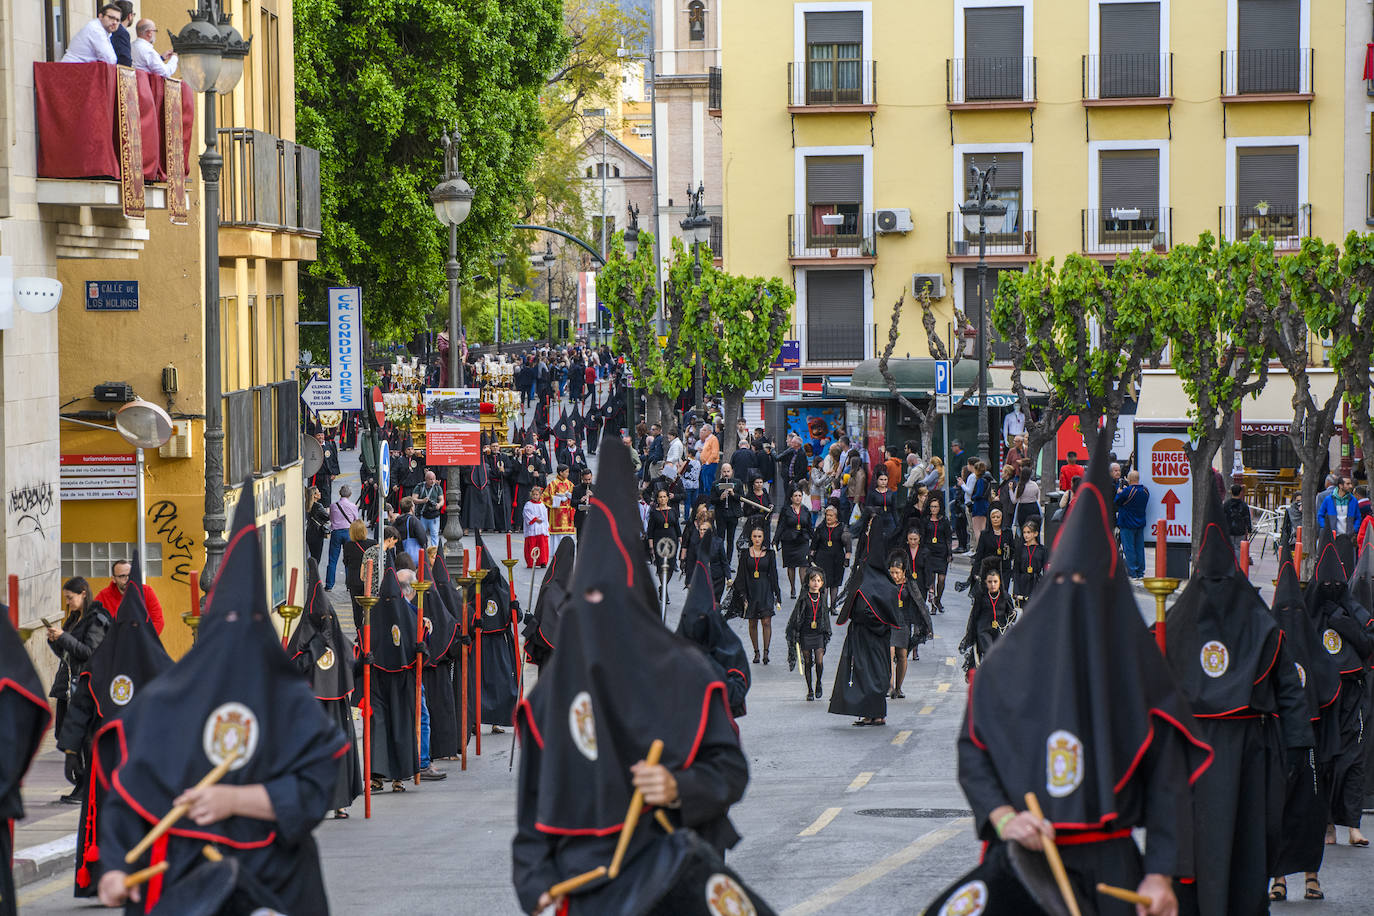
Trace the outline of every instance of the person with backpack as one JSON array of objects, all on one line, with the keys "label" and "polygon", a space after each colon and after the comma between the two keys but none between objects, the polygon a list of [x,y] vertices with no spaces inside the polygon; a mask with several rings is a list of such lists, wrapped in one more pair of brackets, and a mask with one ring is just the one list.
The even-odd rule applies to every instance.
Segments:
[{"label": "person with backpack", "polygon": [[1244,485],[1234,483],[1230,488],[1230,496],[1223,504],[1222,508],[1233,550],[1239,560],[1240,544],[1248,539],[1253,529],[1249,505],[1244,501]]},{"label": "person with backpack", "polygon": [[965,481],[964,488],[970,522],[971,537],[976,545],[987,525],[991,494],[994,484],[985,462],[979,460],[974,466],[974,470]]}]

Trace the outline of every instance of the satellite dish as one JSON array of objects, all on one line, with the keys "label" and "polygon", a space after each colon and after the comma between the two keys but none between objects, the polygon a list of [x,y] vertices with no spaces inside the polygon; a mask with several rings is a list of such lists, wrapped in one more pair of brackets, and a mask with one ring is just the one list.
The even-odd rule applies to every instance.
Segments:
[{"label": "satellite dish", "polygon": [[323,448],[317,440],[310,436],[303,436],[301,453],[303,465],[302,470],[303,474],[307,479],[314,476],[323,464],[324,460]]},{"label": "satellite dish", "polygon": [[126,403],[117,410],[114,420],[117,431],[130,444],[144,449],[158,448],[165,444],[172,435],[173,427],[171,419],[165,410],[157,405],[142,399],[136,399]]},{"label": "satellite dish", "polygon": [[56,308],[62,298],[63,286],[59,280],[42,277],[21,277],[14,280],[14,296],[16,301],[25,311],[40,314],[49,312]]}]

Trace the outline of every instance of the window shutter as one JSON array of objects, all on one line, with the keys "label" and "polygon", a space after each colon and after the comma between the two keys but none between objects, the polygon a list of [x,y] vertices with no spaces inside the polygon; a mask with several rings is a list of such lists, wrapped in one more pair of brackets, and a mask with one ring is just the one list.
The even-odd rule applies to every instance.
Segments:
[{"label": "window shutter", "polygon": [[1237,29],[1238,49],[1243,50],[1266,49],[1297,49],[1300,33],[1300,0],[1239,0]]},{"label": "window shutter", "polygon": [[1160,89],[1160,8],[1157,2],[1100,4],[1100,55],[1099,59],[1100,95],[1105,98],[1148,97],[1158,96]]},{"label": "window shutter", "polygon": [[844,203],[861,204],[863,200],[863,159],[857,156],[839,157],[808,157],[806,161],[807,200],[808,204],[840,204]]},{"label": "window shutter", "polygon": [[1298,152],[1296,147],[1265,147],[1261,148],[1242,148],[1237,150],[1237,205],[1243,210],[1251,208],[1260,200],[1267,201],[1275,213],[1286,214],[1296,213],[1298,205]]},{"label": "window shutter", "polygon": [[966,154],[964,158],[963,183],[963,190],[967,191],[970,181],[970,166],[975,166],[980,169],[986,169],[992,166],[995,156],[997,169],[994,181],[994,188],[999,191],[1019,191],[1023,185],[1022,154],[1018,152]]},{"label": "window shutter", "polygon": [[863,311],[864,273],[860,270],[831,271],[827,270],[811,270],[806,273],[807,295],[807,347],[809,360],[861,360],[864,355],[864,336]]},{"label": "window shutter", "polygon": [[1023,7],[1019,6],[965,9],[965,57],[970,59],[983,58],[1021,58],[1023,54],[1023,28],[1024,16]]},{"label": "window shutter", "polygon": [[863,32],[862,12],[809,12],[805,14],[806,39],[808,44],[861,44]]},{"label": "window shutter", "polygon": [[1135,151],[1104,151],[1100,153],[1099,166],[1100,208],[1104,214],[1115,208],[1139,208],[1143,213],[1157,214],[1159,206],[1159,155],[1157,150],[1139,150]]},{"label": "window shutter", "polygon": [[257,437],[254,422],[254,406],[252,390],[242,389],[225,395],[227,463],[226,485],[235,486],[253,471]]}]

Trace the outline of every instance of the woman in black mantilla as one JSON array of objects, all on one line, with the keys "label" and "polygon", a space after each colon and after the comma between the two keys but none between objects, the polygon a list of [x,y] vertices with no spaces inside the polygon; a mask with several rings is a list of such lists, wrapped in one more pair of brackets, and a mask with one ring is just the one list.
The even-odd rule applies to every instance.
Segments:
[{"label": "woman in black mantilla", "polygon": [[1016,603],[1021,607],[1028,600],[1035,586],[1043,576],[1047,559],[1047,552],[1045,546],[1039,543],[1040,519],[1036,516],[1028,519],[1022,526],[1022,540],[1017,549],[1011,577]]},{"label": "woman in black mantilla", "polygon": [[996,561],[1000,582],[1005,583],[1008,578],[1007,573],[1011,563],[1014,545],[1012,534],[1004,529],[1004,515],[1001,509],[995,506],[988,512],[988,523],[979,536],[973,558],[969,577],[959,590],[972,588],[975,595],[980,591],[987,561],[992,560]]},{"label": "woman in black mantilla", "polygon": [[775,545],[780,545],[782,562],[786,570],[789,586],[790,598],[796,600],[796,575],[805,569],[810,561],[810,545],[813,527],[811,511],[803,506],[805,494],[799,487],[789,494],[788,504],[780,510],[777,530],[774,540]]},{"label": "woman in black mantilla", "polygon": [[713,526],[714,514],[705,500],[699,500],[694,507],[689,507],[690,516],[682,533],[679,549],[679,560],[684,573],[684,587],[689,587],[695,571],[698,550],[701,539],[701,526],[703,521],[707,521],[708,529]]},{"label": "woman in black mantilla", "polygon": [[676,549],[666,558],[659,556],[656,552],[656,545],[662,538],[671,538],[673,545],[681,545],[682,535],[677,511],[670,503],[670,493],[665,489],[658,489],[654,495],[654,503],[648,514],[646,530],[646,545],[651,565],[660,574],[659,597],[662,601],[662,590],[666,588],[676,568],[678,554]]},{"label": "woman in black mantilla", "polygon": [[865,498],[865,505],[882,519],[885,543],[895,546],[898,533],[898,527],[901,515],[897,507],[897,492],[889,488],[888,473],[882,465],[877,465],[873,472],[874,487],[869,490]]},{"label": "woman in black mantilla", "polygon": [[[825,574],[818,568],[813,566],[806,570],[803,593],[794,606],[785,631],[788,648],[788,668],[793,669],[797,648],[801,650],[801,662],[808,690],[805,698],[809,701],[823,697],[822,683],[824,654],[832,633],[830,618],[832,606],[825,594]],[[813,668],[815,677],[813,686]]]},{"label": "woman in black mantilla", "polygon": [[[770,524],[771,517],[772,501],[765,488],[765,479],[753,471],[747,497],[749,501],[759,505],[752,505],[744,504],[744,511],[751,514],[750,521],[761,519],[764,526],[765,542],[771,541],[772,534]],[[740,538],[747,542],[748,533],[746,529]]]},{"label": "woman in black mantilla", "polygon": [[1015,615],[1015,609],[1007,592],[1003,586],[1001,568],[996,557],[988,557],[983,562],[981,569],[982,586],[975,595],[964,636],[959,645],[959,652],[966,652],[965,671],[970,673],[977,668],[992,646],[1010,625]]},{"label": "woman in black mantilla", "polygon": [[929,610],[933,613],[943,613],[942,597],[952,550],[952,534],[949,520],[945,517],[943,500],[932,497],[928,502],[924,516],[919,523],[921,527],[921,567],[917,570],[918,585],[923,595],[932,594]]},{"label": "woman in black mantilla", "polygon": [[[932,635],[933,627],[922,596],[910,571],[913,554],[919,553],[919,535],[912,530],[908,535],[908,546],[900,551],[900,556],[890,556],[888,560],[888,576],[897,587],[895,618],[898,627],[890,633],[891,674],[890,699],[906,698],[902,688],[907,671],[909,654],[915,654],[918,646]],[[917,542],[914,549],[911,545],[912,535]]]},{"label": "woman in black mantilla", "polygon": [[811,542],[812,562],[823,573],[828,594],[828,605],[833,611],[839,590],[851,558],[852,539],[848,529],[840,521],[838,508],[833,501],[823,509],[821,523],[814,528]]},{"label": "woman in black mantilla", "polygon": [[838,715],[857,716],[854,726],[885,726],[890,679],[890,643],[892,630],[901,628],[896,618],[898,585],[893,582],[888,562],[902,566],[901,550],[894,551],[891,558],[887,558],[882,533],[882,519],[875,514],[864,519],[868,534],[865,540],[871,541],[864,561],[854,570],[844,606],[836,620],[837,625],[849,625],[838,663],[828,711]]},{"label": "woman in black mantilla", "polygon": [[763,645],[762,664],[768,664],[772,627],[772,618],[781,605],[781,596],[775,553],[767,544],[767,519],[761,515],[751,517],[745,525],[744,538],[746,545],[740,556],[737,575],[732,587],[731,616],[741,616],[748,620],[750,638],[754,651],[753,662],[760,663],[758,627],[761,621],[763,629]]}]

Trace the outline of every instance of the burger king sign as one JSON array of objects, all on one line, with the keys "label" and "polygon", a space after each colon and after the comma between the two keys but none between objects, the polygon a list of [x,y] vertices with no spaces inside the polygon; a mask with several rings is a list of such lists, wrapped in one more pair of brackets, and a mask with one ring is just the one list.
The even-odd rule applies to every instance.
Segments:
[{"label": "burger king sign", "polygon": [[1180,430],[1164,430],[1156,428],[1142,428],[1138,424],[1136,441],[1141,483],[1148,488],[1150,499],[1146,520],[1145,537],[1152,542],[1156,535],[1157,526],[1162,522],[1165,526],[1167,540],[1171,543],[1189,543],[1191,538],[1192,492],[1193,483],[1187,453],[1186,431]]}]

